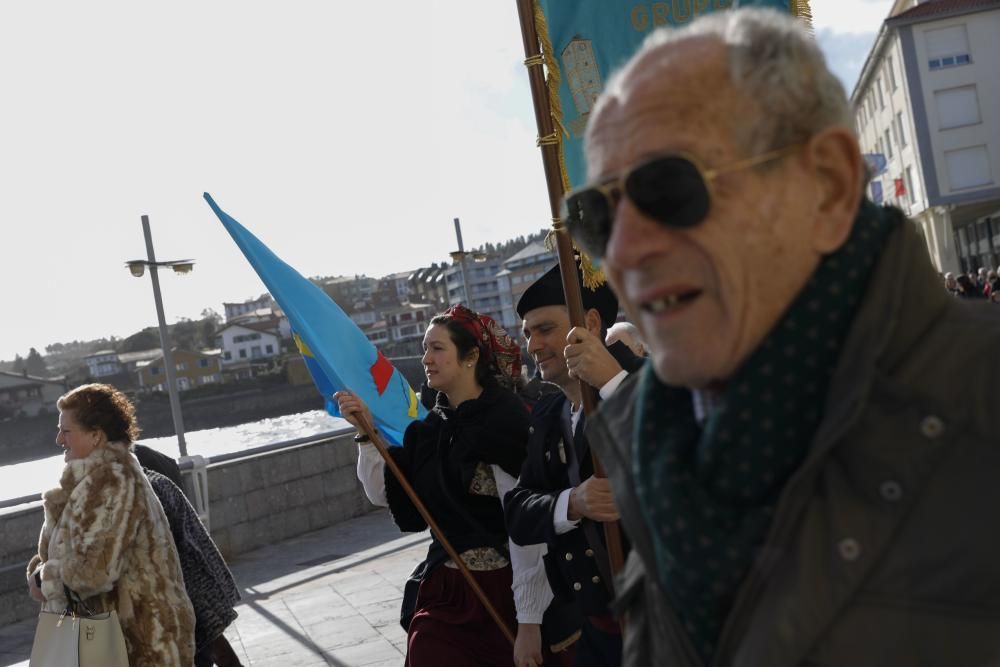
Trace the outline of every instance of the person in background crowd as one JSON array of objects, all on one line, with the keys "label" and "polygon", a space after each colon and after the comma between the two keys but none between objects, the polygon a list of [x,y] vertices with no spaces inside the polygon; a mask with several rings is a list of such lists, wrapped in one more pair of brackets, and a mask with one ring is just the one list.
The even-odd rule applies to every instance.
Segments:
[{"label": "person in background crowd", "polygon": [[961,296],[961,291],[954,273],[950,272],[946,272],[944,278],[944,283],[946,288],[953,296]]},{"label": "person in background crowd", "polygon": [[[618,301],[607,286],[581,290],[585,315],[585,327],[571,327],[558,264],[527,288],[517,303],[517,312],[523,321],[522,330],[543,380],[559,387],[560,393],[544,397],[533,410],[526,458],[517,484],[504,498],[505,515],[510,539],[519,544],[546,543],[545,567],[551,588],[558,598],[575,609],[580,629],[573,666],[615,666],[621,663],[621,627],[609,609],[610,566],[601,522],[619,519],[607,479],[594,477],[589,445],[583,433],[581,380],[598,389],[601,398],[607,398],[641,361],[623,341],[606,346],[606,333],[617,317]],[[565,638],[557,635],[546,643],[565,642]]]},{"label": "person in background crowd", "polygon": [[[519,377],[520,347],[491,319],[458,305],[431,319],[423,340],[426,382],[436,393],[436,404],[425,419],[411,423],[405,431],[403,446],[388,450],[418,495],[509,627],[539,623],[552,598],[535,547],[521,548],[509,544],[500,499],[514,484],[522,463],[528,431],[528,410],[509,388]],[[513,649],[434,536],[432,540],[411,619],[403,619],[408,631],[406,665],[414,667],[484,665],[510,667],[513,661]],[[358,475],[372,504],[387,506],[400,529],[406,532],[426,531],[427,525],[375,449],[360,433]],[[352,392],[346,389],[335,394],[342,416],[357,428],[359,413],[371,417],[366,404]]]},{"label": "person in background crowd", "polygon": [[987,277],[983,292],[985,297],[990,298],[992,294],[1000,290],[1000,279],[996,270],[988,270]]},{"label": "person in background crowd", "polygon": [[64,586],[81,598],[86,607],[96,613],[117,610],[131,665],[186,666],[193,665],[195,621],[192,605],[186,593],[178,556],[164,511],[129,447],[139,432],[132,403],[118,390],[107,384],[85,384],[58,398],[59,424],[56,442],[65,452],[65,466],[58,487],[43,493],[44,517],[38,551],[26,568],[30,594],[49,611],[62,611],[68,605]]},{"label": "person in background crowd", "polygon": [[644,357],[648,355],[645,345],[641,340],[637,329],[631,322],[617,322],[608,328],[605,344],[610,347],[617,342],[621,342],[626,345],[635,356],[640,357]]},{"label": "person in background crowd", "polygon": [[988,281],[988,269],[984,267],[980,267],[975,275],[975,283],[978,288],[982,291],[985,287]]},{"label": "person in background crowd", "polygon": [[974,283],[972,278],[965,274],[960,274],[957,279],[958,291],[957,295],[962,298],[967,299],[976,299],[983,298],[983,292],[982,288]]},{"label": "person in background crowd", "polygon": [[990,305],[955,301],[942,289],[917,226],[895,207],[879,207],[865,199],[864,166],[847,97],[805,24],[781,11],[740,8],[701,15],[680,29],[659,28],[607,84],[591,113],[584,140],[590,185],[567,196],[565,224],[578,244],[596,258],[651,353],[644,369],[624,382],[589,421],[586,434],[608,471],[632,550],[616,587],[618,608],[627,620],[625,665],[788,667],[800,665],[995,665],[1000,621],[1000,537],[968,508],[1000,505],[1000,413],[993,399],[1000,374],[1000,311]]}]

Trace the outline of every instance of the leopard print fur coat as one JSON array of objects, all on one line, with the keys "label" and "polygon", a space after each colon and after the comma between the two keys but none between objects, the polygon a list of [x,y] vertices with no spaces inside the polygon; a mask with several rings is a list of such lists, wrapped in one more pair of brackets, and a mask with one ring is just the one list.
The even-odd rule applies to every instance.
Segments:
[{"label": "leopard print fur coat", "polygon": [[66,606],[64,585],[78,594],[92,612],[117,610],[132,667],[192,667],[194,658],[194,613],[185,588],[176,550],[164,512],[127,443],[110,442],[98,447],[88,458],[67,462],[58,487],[43,493],[44,521],[39,539],[38,552],[28,565],[29,575],[39,570],[47,609],[60,610]]}]

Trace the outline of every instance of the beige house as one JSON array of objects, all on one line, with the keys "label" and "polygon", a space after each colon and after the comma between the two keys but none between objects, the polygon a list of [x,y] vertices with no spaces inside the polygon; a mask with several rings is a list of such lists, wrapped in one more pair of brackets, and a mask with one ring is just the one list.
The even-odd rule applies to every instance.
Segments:
[{"label": "beige house", "polygon": [[[175,349],[173,353],[173,359],[176,369],[177,390],[182,391],[206,384],[220,383],[222,381],[220,351],[216,350],[203,352]],[[139,387],[145,391],[164,391],[166,387],[166,370],[162,353],[153,359],[139,362],[135,370]]]}]

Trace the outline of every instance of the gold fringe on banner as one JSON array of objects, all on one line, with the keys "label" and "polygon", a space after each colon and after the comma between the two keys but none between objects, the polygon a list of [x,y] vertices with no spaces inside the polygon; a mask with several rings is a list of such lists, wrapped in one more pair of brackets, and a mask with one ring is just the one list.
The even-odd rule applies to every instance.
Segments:
[{"label": "gold fringe on banner", "polygon": [[[547,20],[539,0],[533,1],[535,24],[541,46],[542,56],[547,73],[546,81],[551,115],[558,128],[567,136],[569,135],[561,121],[563,117],[559,95],[561,75],[548,29]],[[590,258],[577,248],[580,255],[580,265],[584,286],[591,290],[605,283],[604,273],[594,266]],[[552,136],[556,137],[559,168],[564,192],[569,192],[571,188],[565,163],[564,148],[561,133],[557,130],[554,134],[539,140],[548,143]],[[529,66],[536,64],[525,62]],[[803,3],[807,0],[797,0]]]},{"label": "gold fringe on banner", "polygon": [[806,22],[809,27],[810,31],[812,31],[812,15],[809,0],[790,0],[789,4],[790,10],[792,15]]}]

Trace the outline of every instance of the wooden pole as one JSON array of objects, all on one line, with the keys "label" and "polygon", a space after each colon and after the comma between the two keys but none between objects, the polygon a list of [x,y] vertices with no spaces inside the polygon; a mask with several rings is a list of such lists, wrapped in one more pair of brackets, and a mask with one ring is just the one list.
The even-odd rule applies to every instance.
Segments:
[{"label": "wooden pole", "polygon": [[365,414],[359,412],[354,414],[359,423],[360,430],[367,435],[404,491],[461,573],[473,591],[512,646],[516,640],[513,632],[492,604],[459,555],[417,495],[415,491],[388,451],[387,446]]},{"label": "wooden pole", "polygon": [[[562,225],[556,222],[559,218],[562,198],[564,194],[563,184],[559,165],[558,144],[542,144],[540,148],[546,180],[562,279],[571,325],[575,327],[585,325],[581,288],[571,241]],[[542,66],[529,66],[528,72],[537,128],[539,137],[549,137],[554,131],[554,124],[552,119],[544,73]],[[534,20],[534,0],[516,0],[526,59],[535,59],[542,54]],[[603,523],[610,565],[613,573],[618,573],[624,565],[624,552],[621,539],[619,523],[615,521]],[[584,414],[591,415],[597,406],[596,389],[580,381]],[[591,448],[591,454],[595,477],[606,477],[605,469]]]}]

